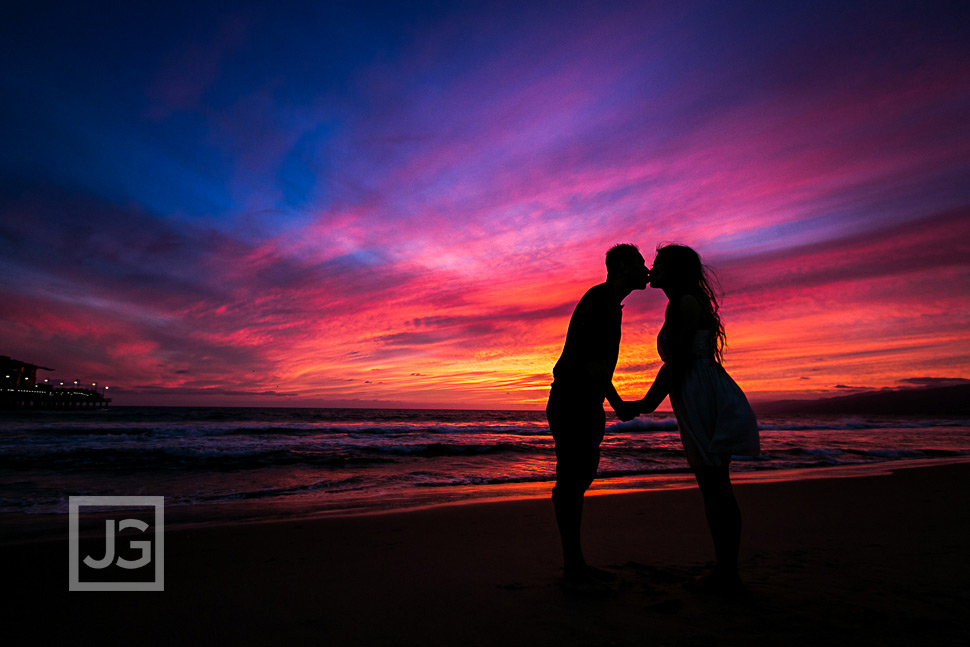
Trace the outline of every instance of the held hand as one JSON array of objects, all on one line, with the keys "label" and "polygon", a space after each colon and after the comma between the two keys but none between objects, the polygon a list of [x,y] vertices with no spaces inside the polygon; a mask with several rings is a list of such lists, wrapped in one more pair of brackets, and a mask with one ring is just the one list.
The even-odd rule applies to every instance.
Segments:
[{"label": "held hand", "polygon": [[652,405],[647,402],[647,397],[642,399],[632,404],[640,414],[647,414],[651,413],[656,410],[656,405]]},{"label": "held hand", "polygon": [[617,416],[621,421],[626,422],[636,418],[639,413],[638,403],[630,402],[621,402],[614,410]]}]

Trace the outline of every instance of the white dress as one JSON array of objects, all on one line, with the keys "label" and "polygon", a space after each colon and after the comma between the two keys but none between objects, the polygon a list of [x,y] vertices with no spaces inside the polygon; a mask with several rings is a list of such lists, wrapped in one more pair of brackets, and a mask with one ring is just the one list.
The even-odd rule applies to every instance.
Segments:
[{"label": "white dress", "polygon": [[[757,456],[760,452],[760,442],[756,418],[743,392],[721,365],[716,362],[713,350],[712,330],[697,330],[692,347],[692,363],[686,375],[682,390],[672,390],[669,396],[690,467],[726,465],[732,456]],[[658,350],[662,360],[668,356],[666,332],[663,328],[658,336]]]}]

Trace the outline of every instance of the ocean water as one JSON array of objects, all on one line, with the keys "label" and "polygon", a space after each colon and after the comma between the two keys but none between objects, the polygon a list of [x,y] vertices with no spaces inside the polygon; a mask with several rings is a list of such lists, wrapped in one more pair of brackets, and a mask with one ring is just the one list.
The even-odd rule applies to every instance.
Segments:
[{"label": "ocean water", "polygon": [[[165,496],[166,506],[251,502],[279,508],[292,505],[332,513],[349,513],[477,499],[548,495],[555,477],[554,449],[542,411],[375,410],[371,409],[213,408],[113,407],[96,411],[4,413],[0,419],[0,513],[66,513],[70,496]],[[908,459],[941,460],[970,457],[970,420],[941,418],[787,416],[761,419],[762,456],[735,460],[732,472],[781,475],[792,469],[824,470],[836,466],[859,466]],[[672,415],[660,413],[608,426],[595,489],[645,489],[682,486],[692,483]]]}]

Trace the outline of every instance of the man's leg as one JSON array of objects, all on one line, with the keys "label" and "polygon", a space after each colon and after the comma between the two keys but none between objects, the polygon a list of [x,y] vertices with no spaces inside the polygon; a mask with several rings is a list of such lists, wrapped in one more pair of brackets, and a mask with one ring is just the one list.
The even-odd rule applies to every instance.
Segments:
[{"label": "man's leg", "polygon": [[556,444],[556,482],[552,497],[562,544],[564,571],[567,580],[578,581],[588,578],[588,569],[581,546],[581,531],[584,495],[595,477],[599,461],[599,447],[605,427],[605,413],[601,406],[576,407],[573,402],[563,400],[560,393],[550,396],[547,414],[551,431]]},{"label": "man's leg", "polygon": [[579,581],[585,579],[587,566],[581,547],[581,529],[583,502],[583,493],[565,489],[557,485],[553,491],[553,502],[562,545],[564,574],[567,581]]},{"label": "man's leg", "polygon": [[585,492],[593,482],[599,462],[599,436],[586,434],[581,437],[571,436],[559,436],[556,443],[557,465],[557,481],[553,491],[553,501],[562,544],[564,569],[566,579],[572,581],[586,580],[590,573],[583,554],[581,542],[581,531]]}]

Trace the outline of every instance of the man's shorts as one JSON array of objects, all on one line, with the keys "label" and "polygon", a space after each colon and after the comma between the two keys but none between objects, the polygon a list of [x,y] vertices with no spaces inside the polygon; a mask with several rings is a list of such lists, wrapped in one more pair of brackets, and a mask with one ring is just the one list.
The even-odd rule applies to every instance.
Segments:
[{"label": "man's shorts", "polygon": [[546,411],[551,433],[554,439],[557,459],[556,474],[556,485],[553,490],[553,498],[560,496],[581,496],[590,487],[596,475],[600,456],[600,447],[605,431],[605,413],[602,403],[584,401],[552,388]]}]

